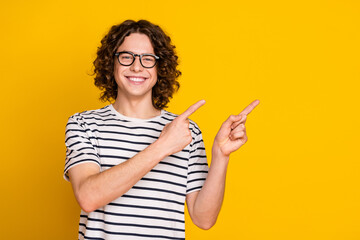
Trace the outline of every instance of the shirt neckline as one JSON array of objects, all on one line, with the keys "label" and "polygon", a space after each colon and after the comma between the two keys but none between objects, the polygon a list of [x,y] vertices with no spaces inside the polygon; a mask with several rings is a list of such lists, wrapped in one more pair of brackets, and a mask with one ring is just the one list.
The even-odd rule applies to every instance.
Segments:
[{"label": "shirt neckline", "polygon": [[147,119],[135,118],[126,116],[120,113],[114,108],[112,104],[111,104],[107,106],[109,107],[109,108],[115,115],[124,120],[135,122],[147,122],[157,120],[161,118],[164,114],[165,112],[166,111],[162,109],[160,113],[161,114],[152,118]]}]

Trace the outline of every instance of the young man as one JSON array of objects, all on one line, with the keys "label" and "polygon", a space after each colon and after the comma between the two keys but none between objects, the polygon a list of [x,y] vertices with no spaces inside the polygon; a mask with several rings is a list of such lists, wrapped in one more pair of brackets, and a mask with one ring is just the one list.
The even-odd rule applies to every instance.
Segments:
[{"label": "young man", "polygon": [[179,86],[177,79],[181,73],[177,69],[177,57],[170,39],[159,27],[145,20],[135,21],[128,20],[120,24],[112,27],[109,32],[103,39],[97,53],[97,58],[94,62],[95,70],[95,84],[103,90],[102,100],[115,100],[115,102],[101,109],[79,113],[70,117],[66,129],[66,139],[67,153],[64,177],[71,182],[75,196],[81,208],[79,231],[79,239],[185,239],[184,206],[185,199],[192,221],[201,228],[209,230],[215,223],[223,201],[226,172],[230,154],[246,142],[247,138],[244,126],[247,114],[259,103],[255,101],[238,115],[230,116],[222,125],[214,141],[212,152],[212,165],[208,168],[204,146],[200,129],[188,117],[204,104],[203,100],[196,103],[179,116],[163,110]]}]

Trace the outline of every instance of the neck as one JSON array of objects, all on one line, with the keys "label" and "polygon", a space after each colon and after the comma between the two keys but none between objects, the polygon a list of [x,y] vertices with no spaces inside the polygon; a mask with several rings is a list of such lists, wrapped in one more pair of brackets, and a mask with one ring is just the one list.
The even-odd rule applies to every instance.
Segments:
[{"label": "neck", "polygon": [[113,104],[113,107],[120,113],[125,116],[134,118],[147,119],[155,117],[161,114],[161,110],[156,109],[152,104],[151,98],[150,101],[146,99],[133,99],[129,100],[128,98],[123,98],[125,97],[118,96],[116,100]]}]

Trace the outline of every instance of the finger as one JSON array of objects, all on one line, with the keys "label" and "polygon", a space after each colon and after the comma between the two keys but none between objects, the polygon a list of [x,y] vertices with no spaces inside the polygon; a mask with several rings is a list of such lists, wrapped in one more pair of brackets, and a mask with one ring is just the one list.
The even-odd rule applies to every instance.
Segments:
[{"label": "finger", "polygon": [[247,117],[247,115],[241,115],[240,114],[241,118],[240,120],[233,123],[232,122],[231,128],[233,129],[237,128],[240,124],[245,124]]},{"label": "finger", "polygon": [[232,129],[232,132],[236,132],[245,130],[245,124],[243,123],[242,123],[238,124],[238,126],[236,128]]},{"label": "finger", "polygon": [[230,135],[232,135],[236,134],[240,132],[246,132],[246,129],[244,124],[240,124],[238,127],[232,130],[231,129]]},{"label": "finger", "polygon": [[230,115],[228,119],[222,124],[222,128],[229,129],[227,128],[231,128],[232,124],[235,122],[237,122],[241,120],[242,118],[242,116],[240,115]]},{"label": "finger", "polygon": [[248,115],[260,102],[259,100],[256,100],[254,101],[247,106],[239,115],[241,114],[242,115]]},{"label": "finger", "polygon": [[199,108],[203,105],[205,104],[205,100],[201,100],[191,106],[184,112],[178,116],[178,118],[185,119],[186,119],[191,115]]},{"label": "finger", "polygon": [[238,131],[240,132],[231,133],[231,139],[234,140],[241,138],[245,136],[245,131]]}]

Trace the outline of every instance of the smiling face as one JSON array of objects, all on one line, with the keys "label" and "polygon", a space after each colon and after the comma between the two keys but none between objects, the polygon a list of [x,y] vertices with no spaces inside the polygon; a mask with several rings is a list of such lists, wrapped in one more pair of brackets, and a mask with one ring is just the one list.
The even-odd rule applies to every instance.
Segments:
[{"label": "smiling face", "polygon": [[[157,70],[156,66],[152,68],[144,68],[140,63],[139,57],[136,57],[134,63],[130,66],[124,66],[119,63],[117,59],[114,62],[114,74],[115,80],[118,86],[118,97],[125,98],[129,100],[134,99],[141,100],[152,101],[152,87],[156,84],[157,80]],[[117,52],[127,51],[136,54],[144,54],[146,53],[155,54],[150,39],[145,34],[137,33],[132,33],[124,39],[124,41],[117,50]]]}]

